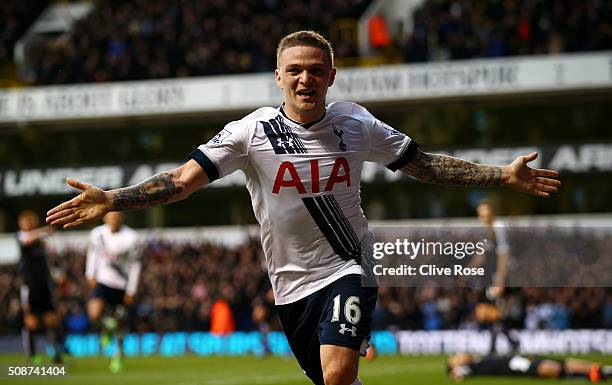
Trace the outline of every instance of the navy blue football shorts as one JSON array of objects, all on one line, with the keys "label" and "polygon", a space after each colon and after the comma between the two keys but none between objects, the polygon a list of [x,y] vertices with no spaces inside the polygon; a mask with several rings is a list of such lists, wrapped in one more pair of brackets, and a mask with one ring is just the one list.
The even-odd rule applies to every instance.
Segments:
[{"label": "navy blue football shorts", "polygon": [[47,282],[42,282],[42,283],[30,286],[24,285],[21,288],[21,303],[29,305],[29,312],[33,314],[42,314],[48,312],[53,311],[54,307],[52,301],[52,295],[51,290],[47,284]]},{"label": "navy blue football shorts", "polygon": [[123,305],[124,302],[125,290],[112,288],[107,286],[100,283],[96,283],[96,285],[90,298],[99,298],[105,300],[106,304],[110,305],[114,307],[118,305]]},{"label": "navy blue football shorts", "polygon": [[370,337],[372,316],[376,303],[378,291],[377,287],[361,287],[361,275],[354,274],[343,277],[314,293],[302,299],[290,304],[276,306],[284,331],[290,346],[299,364],[306,374],[316,385],[324,385],[320,355],[320,345],[333,345],[345,347],[358,351],[361,355],[365,356]]}]

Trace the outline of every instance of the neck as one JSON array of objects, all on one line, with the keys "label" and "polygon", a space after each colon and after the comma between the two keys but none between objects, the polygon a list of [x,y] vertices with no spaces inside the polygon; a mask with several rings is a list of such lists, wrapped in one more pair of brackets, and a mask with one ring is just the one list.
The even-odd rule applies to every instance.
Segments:
[{"label": "neck", "polygon": [[324,116],[325,112],[325,108],[309,111],[304,113],[296,111],[292,109],[285,104],[283,104],[283,110],[286,116],[290,119],[299,123],[310,123],[315,122],[319,120]]}]

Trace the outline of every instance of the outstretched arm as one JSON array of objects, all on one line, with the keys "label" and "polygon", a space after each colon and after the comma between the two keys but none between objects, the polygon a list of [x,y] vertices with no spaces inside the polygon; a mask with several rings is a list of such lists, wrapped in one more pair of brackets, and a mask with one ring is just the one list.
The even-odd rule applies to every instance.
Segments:
[{"label": "outstretched arm", "polygon": [[158,174],[136,185],[119,189],[104,191],[94,186],[68,178],[66,183],[75,188],[81,190],[80,194],[72,199],[63,203],[48,211],[46,221],[52,225],[61,225],[65,228],[70,228],[95,221],[111,211],[121,211],[146,208],[155,205],[171,203],[184,199],[198,189],[208,183],[208,177],[199,164],[195,160],[190,160],[179,168]]},{"label": "outstretched arm", "polygon": [[28,246],[38,240],[42,239],[51,235],[56,230],[51,226],[43,226],[36,229],[28,231],[22,232],[20,233],[23,234],[19,237],[19,241],[23,246]]},{"label": "outstretched arm", "polygon": [[426,153],[419,150],[412,161],[405,165],[401,170],[413,176],[423,182],[444,185],[482,187],[505,186],[520,192],[528,193],[542,197],[547,197],[552,193],[557,192],[562,183],[555,178],[559,176],[556,171],[544,169],[532,169],[526,165],[537,158],[537,152],[516,158],[511,164],[502,167],[477,164],[449,156]]}]

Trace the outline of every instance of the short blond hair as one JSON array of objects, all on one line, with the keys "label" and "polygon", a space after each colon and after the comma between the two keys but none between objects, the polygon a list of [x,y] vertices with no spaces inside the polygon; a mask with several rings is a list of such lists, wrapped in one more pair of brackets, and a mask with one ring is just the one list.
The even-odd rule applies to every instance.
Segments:
[{"label": "short blond hair", "polygon": [[327,39],[317,32],[309,30],[302,30],[290,34],[282,38],[279,43],[277,49],[277,69],[279,66],[279,59],[282,52],[289,48],[299,46],[304,46],[322,49],[328,56],[331,67],[334,67],[334,52],[331,44]]}]

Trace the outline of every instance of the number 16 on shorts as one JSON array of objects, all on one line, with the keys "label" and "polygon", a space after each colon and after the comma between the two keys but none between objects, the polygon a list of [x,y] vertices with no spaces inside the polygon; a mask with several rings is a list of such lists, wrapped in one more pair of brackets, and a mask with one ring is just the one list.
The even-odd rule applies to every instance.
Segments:
[{"label": "number 16 on shorts", "polygon": [[372,316],[376,303],[378,289],[374,287],[361,287],[361,275],[349,275],[338,280],[325,295],[326,299],[324,314],[318,326],[319,339],[321,344],[330,344],[350,348],[364,355],[370,338]]},{"label": "number 16 on shorts", "polygon": [[340,326],[339,333],[344,335],[346,332],[350,332],[351,336],[355,338],[357,331],[357,325],[361,319],[361,311],[359,306],[360,302],[360,298],[356,296],[349,296],[344,303],[344,305],[341,305],[341,294],[337,294],[333,300],[333,312],[331,322],[340,322],[340,312],[343,311],[344,319],[351,324],[348,327],[346,323],[341,323]]}]

